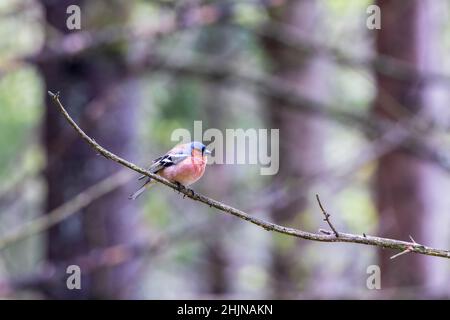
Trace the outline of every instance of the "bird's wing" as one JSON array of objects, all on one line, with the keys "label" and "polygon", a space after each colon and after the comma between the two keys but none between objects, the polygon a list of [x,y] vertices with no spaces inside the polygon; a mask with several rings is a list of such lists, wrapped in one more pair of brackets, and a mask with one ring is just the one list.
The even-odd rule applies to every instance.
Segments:
[{"label": "bird's wing", "polygon": [[[179,163],[191,155],[183,153],[169,153],[165,155],[154,160],[152,165],[149,167],[148,171],[153,172],[151,173],[156,173],[162,169],[168,167],[175,165]],[[139,181],[140,180],[146,177],[146,175],[143,175],[139,177]]]}]

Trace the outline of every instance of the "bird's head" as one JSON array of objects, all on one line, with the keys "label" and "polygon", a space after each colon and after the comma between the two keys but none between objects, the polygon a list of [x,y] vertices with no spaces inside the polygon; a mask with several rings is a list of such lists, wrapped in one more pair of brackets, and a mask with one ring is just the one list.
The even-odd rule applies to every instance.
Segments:
[{"label": "bird's head", "polygon": [[206,147],[203,143],[196,141],[190,143],[190,150],[192,155],[200,153],[202,157],[206,155],[212,154],[211,153],[211,151],[207,150]]}]

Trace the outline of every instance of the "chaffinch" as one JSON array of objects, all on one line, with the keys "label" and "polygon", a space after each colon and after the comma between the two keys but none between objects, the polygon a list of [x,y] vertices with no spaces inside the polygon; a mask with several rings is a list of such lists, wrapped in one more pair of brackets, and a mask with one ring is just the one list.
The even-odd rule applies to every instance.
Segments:
[{"label": "chaffinch", "polygon": [[[154,160],[153,163],[148,170],[153,173],[157,174],[170,181],[182,185],[187,186],[192,184],[201,178],[204,173],[207,161],[207,155],[211,153],[204,144],[196,141],[177,145],[166,153],[166,154]],[[142,187],[130,196],[129,199],[135,200],[140,195],[150,186],[156,182],[149,177],[144,175],[138,178],[139,180],[146,179]]]}]

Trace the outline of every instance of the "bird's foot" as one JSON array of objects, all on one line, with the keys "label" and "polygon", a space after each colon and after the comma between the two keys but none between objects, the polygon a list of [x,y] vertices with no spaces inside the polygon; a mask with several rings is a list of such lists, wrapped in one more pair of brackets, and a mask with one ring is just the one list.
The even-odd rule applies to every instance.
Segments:
[{"label": "bird's foot", "polygon": [[177,186],[177,191],[180,192],[181,192],[185,189],[187,188],[182,184],[177,181],[175,181],[175,183]]},{"label": "bird's foot", "polygon": [[191,197],[194,197],[195,195],[195,193],[193,189],[187,188],[187,192],[189,193]]},{"label": "bird's foot", "polygon": [[[175,182],[177,186],[177,190],[180,192],[183,192],[184,194],[183,198],[188,194],[186,193],[190,194],[191,197],[195,196],[195,194],[194,190],[191,189],[186,187],[182,184],[178,182]],[[187,192],[184,192],[185,191]]]}]

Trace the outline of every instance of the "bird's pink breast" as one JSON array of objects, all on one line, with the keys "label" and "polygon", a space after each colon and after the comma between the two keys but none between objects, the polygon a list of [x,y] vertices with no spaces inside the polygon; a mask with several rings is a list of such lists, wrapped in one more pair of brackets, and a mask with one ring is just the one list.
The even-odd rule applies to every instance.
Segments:
[{"label": "bird's pink breast", "polygon": [[189,157],[176,165],[166,168],[160,171],[159,174],[170,181],[174,182],[178,182],[186,186],[191,184],[195,182],[202,177],[204,173],[206,165],[206,159],[191,157]]}]

